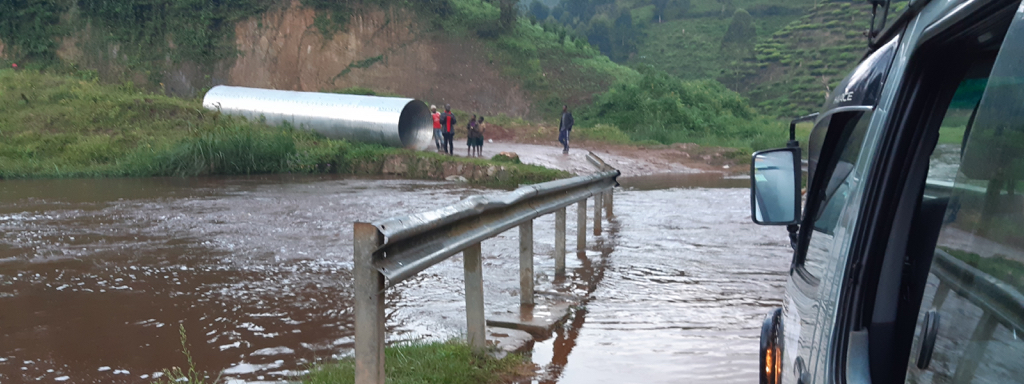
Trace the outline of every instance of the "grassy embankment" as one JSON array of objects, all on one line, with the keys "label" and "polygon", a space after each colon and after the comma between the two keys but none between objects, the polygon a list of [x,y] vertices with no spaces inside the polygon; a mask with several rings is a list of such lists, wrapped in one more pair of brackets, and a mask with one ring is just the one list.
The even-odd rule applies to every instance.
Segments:
[{"label": "grassy embankment", "polygon": [[[487,354],[479,356],[472,353],[471,348],[463,341],[454,339],[442,342],[403,342],[385,347],[387,382],[397,384],[408,383],[471,384],[512,382],[532,375],[532,365],[524,355],[510,354],[500,360]],[[183,325],[179,325],[178,334],[185,365],[164,369],[161,376],[151,383],[156,384],[213,384],[222,382],[219,376],[198,369],[190,351],[187,334]],[[309,371],[297,378],[304,384],[339,384],[354,383],[354,359],[350,357],[333,363],[311,365]]]},{"label": "grassy embankment", "polygon": [[[489,356],[482,357],[473,355],[468,345],[461,341],[450,341],[441,343],[407,343],[386,347],[385,352],[387,382],[396,384],[415,383],[473,384],[482,383],[503,383],[532,374],[527,357],[516,354],[511,354],[500,360]],[[354,382],[354,362],[350,357],[333,364],[314,366],[302,379],[303,384],[342,384]]]},{"label": "grassy embankment", "polygon": [[[498,166],[486,160],[458,158],[323,138],[311,132],[285,127],[281,128],[221,115],[202,108],[200,100],[185,100],[140,92],[129,83],[119,86],[100,84],[86,72],[77,77],[29,70],[0,70],[0,178],[163,176],[183,176],[272,173],[316,173],[379,174],[386,171],[385,162],[399,162],[405,165],[399,176],[432,179],[443,178],[456,163],[466,169]],[[483,185],[505,188],[563,177],[566,173],[529,165],[501,164],[502,172],[470,180]]]}]

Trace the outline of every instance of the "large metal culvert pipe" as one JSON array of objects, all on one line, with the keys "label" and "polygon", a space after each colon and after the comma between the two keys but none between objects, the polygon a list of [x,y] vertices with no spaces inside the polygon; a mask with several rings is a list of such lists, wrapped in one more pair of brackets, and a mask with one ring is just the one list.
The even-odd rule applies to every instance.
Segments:
[{"label": "large metal culvert pipe", "polygon": [[297,128],[312,130],[330,138],[380,144],[393,147],[424,150],[432,143],[432,121],[429,109],[425,103],[417,99],[289,91],[218,85],[209,90],[203,98],[203,107],[230,115],[241,116],[257,121],[262,116],[268,124],[277,125],[287,122]]}]

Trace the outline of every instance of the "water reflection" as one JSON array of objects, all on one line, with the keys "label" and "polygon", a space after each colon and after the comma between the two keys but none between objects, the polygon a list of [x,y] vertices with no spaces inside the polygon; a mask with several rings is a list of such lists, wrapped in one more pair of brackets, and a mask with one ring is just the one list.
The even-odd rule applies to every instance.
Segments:
[{"label": "water reflection", "polygon": [[[177,326],[184,325],[198,369],[248,381],[281,381],[301,373],[310,362],[350,354],[353,343],[350,276],[352,223],[434,208],[482,191],[451,183],[311,177],[277,176],[229,178],[0,181],[0,376],[0,382],[67,380],[71,382],[148,382],[163,368],[182,364]],[[616,193],[616,216],[608,220],[604,236],[590,239],[588,250],[567,259],[568,276],[554,277],[553,215],[535,221],[535,269],[538,291],[555,291],[588,299],[553,337],[536,345],[534,359],[542,367],[537,381],[570,383],[602,381],[753,381],[759,323],[768,306],[778,305],[787,257],[784,231],[750,225],[747,189],[678,189],[647,191],[623,179],[635,189]],[[388,340],[454,337],[465,331],[461,256],[454,256],[388,291]],[[488,316],[518,311],[518,235],[514,229],[483,243],[485,298]],[[575,205],[568,207],[568,239],[575,239]],[[642,367],[646,375],[626,375]]]},{"label": "water reflection", "polygon": [[542,367],[538,381],[542,383],[640,382],[647,383],[735,383],[756,381],[760,324],[770,307],[780,306],[790,254],[784,228],[754,226],[749,220],[749,189],[702,189],[698,188],[651,191],[626,191],[616,196],[616,216],[612,219],[609,232],[588,250],[586,260],[574,269],[580,277],[593,283],[588,286],[585,304],[554,337],[534,345],[533,361]]}]

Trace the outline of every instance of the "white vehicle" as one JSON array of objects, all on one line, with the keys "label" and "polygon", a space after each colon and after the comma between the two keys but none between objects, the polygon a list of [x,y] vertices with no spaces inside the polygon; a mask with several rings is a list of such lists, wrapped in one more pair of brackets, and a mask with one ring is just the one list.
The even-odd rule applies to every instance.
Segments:
[{"label": "white vehicle", "polygon": [[817,117],[808,142],[806,193],[801,197],[800,149],[793,140],[786,148],[755,153],[752,166],[752,218],[760,224],[789,226],[794,252],[783,307],[767,315],[761,335],[761,383],[1024,383],[1024,216],[1024,170],[1024,6],[1020,0],[911,0],[904,13],[883,29],[890,8],[888,0],[871,0],[876,9],[866,57],[835,91]]}]

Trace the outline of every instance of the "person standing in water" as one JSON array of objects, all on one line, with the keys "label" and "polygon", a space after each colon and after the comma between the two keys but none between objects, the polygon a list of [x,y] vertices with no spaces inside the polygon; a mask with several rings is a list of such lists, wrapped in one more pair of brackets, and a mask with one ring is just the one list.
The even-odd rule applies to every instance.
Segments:
[{"label": "person standing in water", "polygon": [[444,139],[444,143],[441,144],[444,149],[446,154],[453,155],[454,144],[453,143],[455,128],[457,122],[455,116],[451,112],[451,108],[449,104],[446,104],[444,113],[440,115],[442,135]]},{"label": "person standing in water", "polygon": [[435,105],[431,105],[430,107],[433,124],[433,135],[437,152],[441,152],[444,141],[442,134],[440,117],[441,113],[437,112],[437,108]]},{"label": "person standing in water", "polygon": [[572,114],[567,110],[567,105],[563,105],[563,110],[561,116],[559,128],[559,141],[563,146],[563,154],[568,154],[569,148],[569,134],[574,124],[574,120]]},{"label": "person standing in water", "polygon": [[475,144],[477,133],[477,126],[476,115],[474,114],[467,125],[467,157],[470,157],[473,147]]}]

